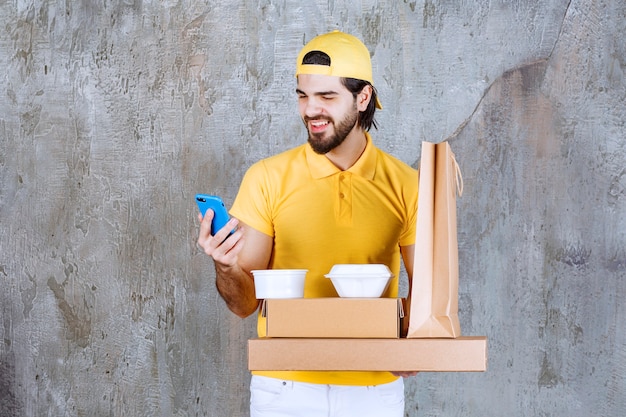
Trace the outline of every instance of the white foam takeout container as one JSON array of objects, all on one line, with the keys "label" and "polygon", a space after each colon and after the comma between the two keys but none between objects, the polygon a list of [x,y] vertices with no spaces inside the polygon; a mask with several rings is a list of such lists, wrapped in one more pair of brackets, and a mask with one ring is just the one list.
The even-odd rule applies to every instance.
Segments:
[{"label": "white foam takeout container", "polygon": [[267,270],[251,270],[254,277],[256,297],[258,299],[291,298],[303,298],[304,294],[304,285],[306,274],[309,271],[305,269],[271,269]]},{"label": "white foam takeout container", "polygon": [[380,297],[386,289],[393,275],[389,268],[383,264],[337,264],[332,267],[330,272],[324,276],[331,280],[336,290],[340,297],[353,298],[373,298]]}]

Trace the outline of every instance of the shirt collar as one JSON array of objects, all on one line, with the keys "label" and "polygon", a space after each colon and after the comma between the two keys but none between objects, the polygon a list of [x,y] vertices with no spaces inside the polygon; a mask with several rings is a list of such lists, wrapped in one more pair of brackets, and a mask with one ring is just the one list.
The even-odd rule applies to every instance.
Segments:
[{"label": "shirt collar", "polygon": [[[314,152],[308,142],[305,146],[305,153],[308,166],[312,176],[315,179],[319,179],[333,175],[342,171],[333,164],[325,155],[321,155]],[[369,133],[365,132],[367,142],[365,150],[353,166],[346,170],[346,171],[369,180],[373,179],[375,171],[376,161],[376,150],[372,143]]]}]

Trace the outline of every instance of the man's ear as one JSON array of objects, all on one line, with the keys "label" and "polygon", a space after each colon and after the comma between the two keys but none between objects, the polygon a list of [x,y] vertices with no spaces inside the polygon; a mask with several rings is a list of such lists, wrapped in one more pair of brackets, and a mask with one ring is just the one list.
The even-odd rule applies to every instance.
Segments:
[{"label": "man's ear", "polygon": [[358,111],[362,112],[366,110],[372,97],[373,90],[371,85],[367,85],[357,94],[356,101]]}]

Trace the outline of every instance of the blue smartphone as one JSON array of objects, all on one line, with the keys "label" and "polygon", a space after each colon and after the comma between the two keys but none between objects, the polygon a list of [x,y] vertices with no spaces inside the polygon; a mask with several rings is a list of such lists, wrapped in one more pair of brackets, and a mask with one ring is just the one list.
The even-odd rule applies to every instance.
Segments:
[{"label": "blue smartphone", "polygon": [[[207,210],[209,209],[213,210],[214,214],[211,226],[211,235],[215,235],[221,228],[223,228],[230,219],[230,217],[221,198],[217,196],[204,194],[197,194],[195,197],[199,210],[203,217],[205,216]],[[234,232],[234,230],[230,233]]]}]

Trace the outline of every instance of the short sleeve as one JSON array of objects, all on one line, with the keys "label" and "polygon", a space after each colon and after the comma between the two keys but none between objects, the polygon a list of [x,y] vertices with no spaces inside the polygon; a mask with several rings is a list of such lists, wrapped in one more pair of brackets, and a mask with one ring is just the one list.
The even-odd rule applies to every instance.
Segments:
[{"label": "short sleeve", "polygon": [[415,176],[414,181],[410,183],[412,187],[408,187],[405,191],[408,195],[405,195],[406,209],[406,223],[400,236],[399,243],[400,246],[409,246],[415,244],[416,240],[416,227],[418,204],[418,176]]},{"label": "short sleeve", "polygon": [[267,172],[263,161],[259,161],[250,167],[244,176],[239,190],[232,207],[231,206],[230,214],[254,229],[273,237],[274,231],[272,216],[269,182]]}]

